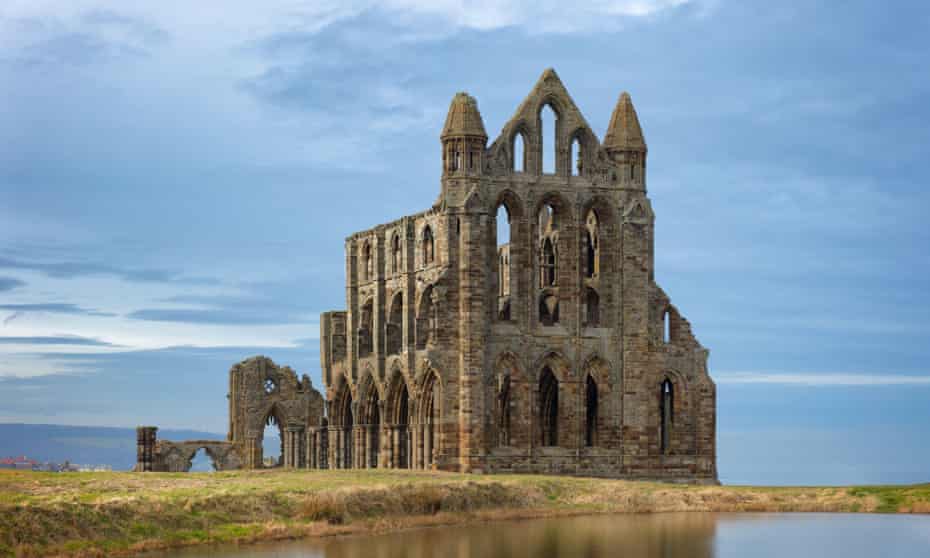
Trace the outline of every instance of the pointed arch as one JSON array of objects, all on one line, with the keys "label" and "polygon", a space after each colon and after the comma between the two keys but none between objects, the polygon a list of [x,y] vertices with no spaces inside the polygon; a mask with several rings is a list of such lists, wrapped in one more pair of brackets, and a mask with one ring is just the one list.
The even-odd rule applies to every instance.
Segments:
[{"label": "pointed arch", "polygon": [[583,324],[588,327],[601,327],[600,318],[600,298],[596,290],[590,287],[585,287],[584,292],[583,307],[584,311],[583,320]]},{"label": "pointed arch", "polygon": [[403,333],[404,312],[403,309],[403,291],[397,291],[392,298],[387,316],[386,326],[386,354],[399,354],[404,346]]},{"label": "pointed arch", "polygon": [[426,348],[430,342],[434,342],[437,330],[435,301],[433,299],[434,287],[431,285],[426,287],[420,295],[419,302],[416,314],[416,349],[421,350]]},{"label": "pointed arch", "polygon": [[666,376],[660,385],[659,393],[660,411],[660,451],[664,454],[670,453],[671,449],[671,433],[674,422],[674,402],[675,394],[674,385],[670,378]]},{"label": "pointed arch", "polygon": [[390,437],[388,441],[392,466],[399,468],[410,468],[412,464],[412,448],[410,432],[410,399],[408,386],[403,374],[399,368],[395,368],[387,392],[387,402],[386,411]]},{"label": "pointed arch", "polygon": [[395,232],[391,240],[391,254],[392,270],[394,274],[398,274],[402,272],[402,246],[400,234]]},{"label": "pointed arch", "polygon": [[600,270],[600,221],[597,213],[594,208],[588,210],[585,219],[584,236],[585,240],[584,244],[585,252],[583,260],[585,263],[584,269],[586,277],[591,278],[598,277]]},{"label": "pointed arch", "polygon": [[363,281],[369,281],[374,278],[373,267],[372,247],[370,242],[366,240],[362,247],[362,258],[361,267],[362,271],[361,273]]},{"label": "pointed arch", "polygon": [[335,400],[335,416],[333,421],[336,428],[337,444],[334,451],[337,467],[345,469],[353,467],[354,448],[353,431],[355,425],[353,403],[353,396],[347,383],[342,383],[338,394]]},{"label": "pointed arch", "polygon": [[422,443],[417,447],[423,451],[419,461],[426,469],[435,468],[438,464],[442,449],[442,391],[441,380],[435,370],[430,369],[424,377],[420,391],[418,406]]},{"label": "pointed arch", "polygon": [[538,417],[540,444],[544,446],[558,446],[559,440],[559,382],[552,370],[548,365],[541,370],[538,388]]},{"label": "pointed arch", "polygon": [[560,171],[560,165],[558,160],[560,123],[560,114],[552,100],[546,100],[539,109],[538,118],[539,134],[538,143],[540,150],[541,174],[554,174]]},{"label": "pointed arch", "polygon": [[598,439],[599,392],[597,383],[591,374],[587,374],[585,384],[585,446],[590,447],[597,445]]},{"label": "pointed arch", "polygon": [[375,384],[373,376],[370,372],[366,375],[369,379],[364,391],[360,390],[360,395],[362,403],[360,424],[364,430],[364,445],[368,448],[365,456],[365,465],[369,468],[377,468],[380,454],[381,414],[381,398],[380,393]]},{"label": "pointed arch", "polygon": [[427,224],[423,229],[422,238],[422,260],[424,265],[429,265],[435,262],[435,242],[431,226]]},{"label": "pointed arch", "polygon": [[373,299],[371,297],[361,305],[360,310],[358,330],[358,349],[357,347],[359,357],[365,357],[373,352],[374,345],[373,322],[374,316]]},{"label": "pointed arch", "polygon": [[510,167],[513,173],[522,173],[526,172],[527,166],[527,136],[524,127],[518,127],[511,136],[510,141],[510,148],[511,156]]}]

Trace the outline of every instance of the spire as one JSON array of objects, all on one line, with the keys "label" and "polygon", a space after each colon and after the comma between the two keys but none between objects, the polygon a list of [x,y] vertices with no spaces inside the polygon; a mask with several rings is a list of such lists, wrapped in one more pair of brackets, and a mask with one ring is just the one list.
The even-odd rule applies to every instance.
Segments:
[{"label": "spire", "polygon": [[629,93],[623,92],[620,96],[611,117],[607,133],[604,142],[604,147],[611,151],[634,151],[647,152],[647,147],[638,118]]},{"label": "spire", "polygon": [[487,141],[487,136],[480,113],[478,109],[477,102],[473,97],[464,92],[459,92],[453,97],[441,136],[442,141],[452,136],[466,136],[483,138]]}]

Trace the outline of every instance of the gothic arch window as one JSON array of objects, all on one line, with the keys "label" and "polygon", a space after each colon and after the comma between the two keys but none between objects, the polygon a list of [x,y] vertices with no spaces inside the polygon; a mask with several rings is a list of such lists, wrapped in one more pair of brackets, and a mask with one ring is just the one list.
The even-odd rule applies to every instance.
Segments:
[{"label": "gothic arch window", "polygon": [[430,286],[421,294],[416,316],[416,348],[419,350],[425,349],[435,335],[435,331],[437,326],[436,321],[434,303],[432,299],[433,295],[433,288]]},{"label": "gothic arch window", "polygon": [[589,327],[600,327],[600,301],[598,293],[592,288],[585,289],[584,311],[585,311],[583,323]]},{"label": "gothic arch window", "polygon": [[386,342],[387,354],[396,354],[400,353],[403,346],[403,292],[398,292],[392,299],[388,313],[388,317],[386,325]]},{"label": "gothic arch window", "polygon": [[585,428],[585,446],[591,447],[597,445],[597,439],[598,397],[598,390],[597,385],[591,375],[588,375],[586,380],[585,399],[586,403]]},{"label": "gothic arch window", "polygon": [[498,446],[509,446],[511,435],[511,378],[509,372],[501,376],[499,380],[498,395]]},{"label": "gothic arch window", "polygon": [[662,339],[664,343],[670,343],[671,337],[670,311],[667,309],[663,312],[662,335]]},{"label": "gothic arch window", "polygon": [[422,462],[426,468],[430,468],[437,462],[440,451],[440,443],[439,428],[441,416],[441,398],[440,387],[435,372],[431,372],[425,382],[420,406],[421,412],[421,423],[423,427],[423,458]]},{"label": "gothic arch window", "polygon": [[559,388],[558,381],[550,368],[544,368],[540,377],[539,392],[539,420],[541,435],[540,441],[542,446],[558,446],[559,416],[558,408],[559,404]]},{"label": "gothic arch window", "polygon": [[368,356],[373,350],[373,301],[369,300],[361,308],[359,320],[358,337],[358,353],[360,357]]},{"label": "gothic arch window", "polygon": [[428,225],[424,228],[423,235],[423,244],[422,248],[423,254],[423,262],[427,265],[434,262],[434,250],[435,248],[433,234],[430,226]]},{"label": "gothic arch window", "polygon": [[552,204],[547,203],[542,206],[537,216],[537,221],[539,240],[539,281],[540,287],[554,286],[557,284],[558,268],[557,236],[559,215],[555,208]]},{"label": "gothic arch window", "polygon": [[571,176],[579,176],[583,173],[582,152],[581,143],[579,137],[575,137],[572,141],[571,148]]},{"label": "gothic arch window", "polygon": [[526,172],[526,139],[523,132],[519,131],[514,136],[512,140],[513,166],[512,164],[513,172],[518,173]]},{"label": "gothic arch window", "polygon": [[540,141],[542,168],[542,173],[547,174],[553,174],[557,172],[558,168],[557,157],[558,143],[557,139],[558,135],[558,114],[551,105],[547,103],[541,108],[539,117],[540,127]]},{"label": "gothic arch window", "polygon": [[546,326],[550,326],[559,322],[559,301],[558,296],[553,293],[545,292],[540,296],[539,305],[539,320],[542,325]]},{"label": "gothic arch window", "polygon": [[392,239],[391,246],[392,244],[392,269],[394,273],[400,273],[402,270],[402,256],[400,235],[395,234]]},{"label": "gothic arch window", "polygon": [[366,242],[363,246],[362,251],[362,280],[371,280],[373,277],[373,268],[372,251],[370,243]]},{"label": "gothic arch window", "polygon": [[352,396],[347,386],[343,386],[344,391],[341,400],[340,410],[341,430],[341,455],[337,454],[341,462],[342,468],[348,469],[353,467],[353,453],[354,446],[353,439],[354,419],[352,409]]},{"label": "gothic arch window", "polygon": [[377,468],[380,449],[381,421],[380,408],[380,400],[378,391],[374,385],[369,384],[369,390],[366,405],[365,416],[367,424],[364,425],[365,434],[368,452],[366,465],[370,468]]},{"label": "gothic arch window", "polygon": [[593,209],[588,211],[585,221],[585,259],[585,273],[586,277],[593,278],[598,276],[600,272],[600,256],[599,233],[599,222],[597,214]]},{"label": "gothic arch window", "polygon": [[502,203],[497,207],[496,218],[496,255],[498,292],[497,297],[497,315],[499,320],[506,321],[511,319],[510,310],[511,288],[511,246],[512,248],[511,216],[506,204]]},{"label": "gothic arch window", "polygon": [[670,449],[671,430],[674,422],[674,388],[672,383],[667,377],[662,383],[660,389],[660,448],[663,453],[669,453]]},{"label": "gothic arch window", "polygon": [[391,424],[397,431],[396,443],[392,447],[394,456],[393,460],[396,467],[402,469],[411,467],[411,440],[409,428],[409,395],[406,384],[401,374],[397,372],[394,378],[394,387],[389,398],[391,407],[389,411]]}]

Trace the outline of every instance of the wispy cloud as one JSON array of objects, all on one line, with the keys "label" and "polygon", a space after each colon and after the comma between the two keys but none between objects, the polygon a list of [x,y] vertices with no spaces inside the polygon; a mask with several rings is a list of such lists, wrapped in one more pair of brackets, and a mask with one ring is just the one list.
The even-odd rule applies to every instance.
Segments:
[{"label": "wispy cloud", "polygon": [[7,291],[24,286],[25,286],[25,282],[15,278],[7,277],[0,277],[0,292],[4,292]]},{"label": "wispy cloud", "polygon": [[40,312],[60,314],[81,315],[105,317],[111,317],[116,314],[86,308],[70,303],[33,303],[31,304],[0,304],[0,311],[8,311],[21,315],[27,313]]},{"label": "wispy cloud", "polygon": [[0,269],[12,269],[39,272],[49,277],[63,279],[99,275],[109,275],[133,282],[169,282],[185,284],[217,284],[216,279],[186,276],[182,273],[174,270],[144,268],[126,268],[102,263],[63,261],[51,262],[27,261],[4,257],[0,257]]},{"label": "wispy cloud", "polygon": [[0,345],[68,345],[83,346],[106,347],[117,347],[119,346],[98,339],[72,335],[61,335],[59,336],[20,336],[0,337]]},{"label": "wispy cloud", "polygon": [[714,380],[720,384],[764,384],[812,386],[930,386],[930,375],[875,374],[853,373],[770,373],[737,372],[713,374]]}]

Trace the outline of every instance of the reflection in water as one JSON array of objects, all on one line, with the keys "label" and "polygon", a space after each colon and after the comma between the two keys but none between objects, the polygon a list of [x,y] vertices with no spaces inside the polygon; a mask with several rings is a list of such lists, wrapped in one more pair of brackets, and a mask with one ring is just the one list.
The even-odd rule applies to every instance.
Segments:
[{"label": "reflection in water", "polygon": [[161,555],[167,558],[559,558],[682,558],[781,557],[855,558],[870,556],[930,556],[930,517],[826,514],[738,514],[720,515],[696,513],[668,514],[615,515],[522,521],[508,521],[460,527],[428,528],[376,536],[364,536],[270,544],[239,548],[194,549]]}]

